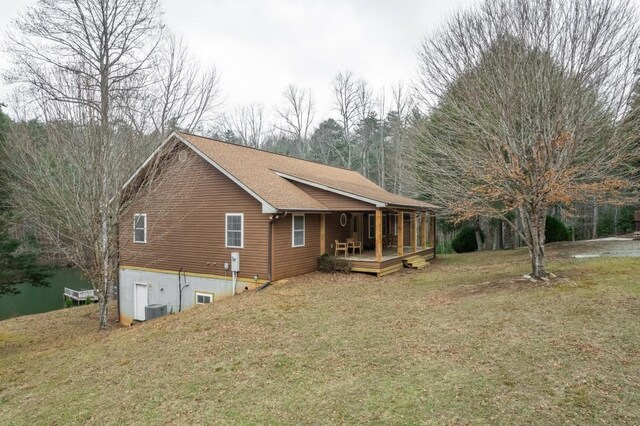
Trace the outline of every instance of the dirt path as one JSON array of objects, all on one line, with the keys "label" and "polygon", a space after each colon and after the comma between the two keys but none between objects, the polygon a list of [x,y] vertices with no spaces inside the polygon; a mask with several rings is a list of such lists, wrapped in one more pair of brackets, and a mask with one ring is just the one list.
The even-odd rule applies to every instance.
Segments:
[{"label": "dirt path", "polygon": [[627,238],[607,238],[603,239],[591,240],[573,242],[552,243],[547,246],[550,251],[557,252],[558,257],[590,258],[595,257],[640,257],[640,241]]}]

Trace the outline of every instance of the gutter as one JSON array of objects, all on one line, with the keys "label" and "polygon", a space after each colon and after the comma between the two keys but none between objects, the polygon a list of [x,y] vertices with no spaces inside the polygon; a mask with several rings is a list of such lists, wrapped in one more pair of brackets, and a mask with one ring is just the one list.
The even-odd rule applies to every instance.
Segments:
[{"label": "gutter", "polygon": [[268,250],[267,254],[268,258],[268,282],[259,289],[261,289],[265,287],[272,282],[273,277],[272,276],[272,255],[273,249],[272,251],[273,229],[274,223],[278,220],[287,216],[288,212],[284,212],[280,217],[280,213],[269,216],[268,239]]}]

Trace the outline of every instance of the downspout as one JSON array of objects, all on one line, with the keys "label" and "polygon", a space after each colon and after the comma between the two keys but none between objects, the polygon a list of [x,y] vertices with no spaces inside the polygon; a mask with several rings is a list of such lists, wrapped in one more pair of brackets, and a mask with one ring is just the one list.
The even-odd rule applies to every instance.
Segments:
[{"label": "downspout", "polygon": [[273,224],[273,220],[270,220],[268,224],[268,278],[269,283],[272,279],[272,244]]},{"label": "downspout", "polygon": [[181,277],[181,273],[183,268],[181,267],[178,272],[179,286],[179,311],[177,312],[181,312],[182,298],[182,294]]},{"label": "downspout", "polygon": [[[286,212],[281,216],[276,214],[269,217],[268,240],[268,282],[267,284],[271,283],[273,279],[272,274],[273,274],[272,269],[273,269],[272,260],[273,251],[272,247],[273,241],[273,231],[274,223],[282,217],[283,218],[287,216],[288,212]],[[266,288],[266,285],[262,286]]]},{"label": "downspout", "polygon": [[119,260],[120,248],[119,244],[120,238],[120,229],[119,222],[115,225],[116,229],[115,235],[117,235],[116,242],[116,254],[117,252],[116,261],[116,274],[115,278],[117,283],[116,289],[117,293],[117,300],[116,307],[118,322],[120,322],[121,302],[121,283],[119,277]]},{"label": "downspout", "polygon": [[[181,267],[178,272],[178,276],[179,280],[178,285],[179,283],[179,311],[177,312],[181,312],[182,302],[182,292],[184,288],[188,287],[187,281],[186,278],[186,272],[183,272],[183,267]],[[185,285],[183,286],[182,287],[181,280],[181,273],[183,278],[184,276]]]}]

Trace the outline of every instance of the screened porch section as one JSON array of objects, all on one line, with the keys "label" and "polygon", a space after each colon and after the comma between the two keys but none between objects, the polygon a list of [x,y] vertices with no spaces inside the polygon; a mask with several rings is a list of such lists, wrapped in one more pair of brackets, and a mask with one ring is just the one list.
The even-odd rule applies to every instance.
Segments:
[{"label": "screened porch section", "polygon": [[352,271],[374,273],[380,276],[393,272],[405,266],[411,266],[413,262],[422,265],[435,256],[435,215],[432,211],[424,210],[405,211],[398,209],[376,209],[375,211],[334,213],[323,216],[321,222],[321,253],[326,252],[336,256],[348,259],[352,265]]}]

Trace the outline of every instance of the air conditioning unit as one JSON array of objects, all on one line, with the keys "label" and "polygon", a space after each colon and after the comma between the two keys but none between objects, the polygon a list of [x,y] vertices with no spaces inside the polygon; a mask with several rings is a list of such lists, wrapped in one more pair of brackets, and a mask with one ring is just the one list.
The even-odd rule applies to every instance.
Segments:
[{"label": "air conditioning unit", "polygon": [[152,304],[145,307],[145,318],[147,321],[167,315],[167,305],[156,304]]}]

